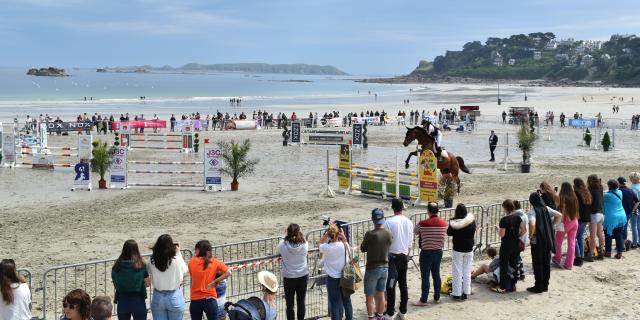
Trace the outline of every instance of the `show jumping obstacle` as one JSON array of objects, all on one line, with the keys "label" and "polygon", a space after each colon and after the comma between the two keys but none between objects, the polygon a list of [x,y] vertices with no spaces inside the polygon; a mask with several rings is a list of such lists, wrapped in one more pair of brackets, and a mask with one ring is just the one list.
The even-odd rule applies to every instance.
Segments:
[{"label": "show jumping obstacle", "polygon": [[[116,149],[112,155],[113,163],[110,169],[111,173],[111,187],[124,189],[132,187],[173,187],[200,188],[205,191],[222,191],[222,180],[219,173],[219,167],[221,163],[221,152],[219,148],[214,148],[205,143],[204,154],[204,161],[142,161],[128,160],[129,153],[126,147],[122,146]],[[201,178],[203,183],[174,183],[172,180],[176,177],[169,177],[171,183],[130,182],[130,175],[142,176],[146,177],[150,175],[187,175]],[[196,166],[202,166],[203,170],[149,170],[147,167],[152,165],[163,166],[191,166],[192,169]],[[144,169],[128,169],[134,165],[145,165]]]},{"label": "show jumping obstacle", "polygon": [[[193,152],[193,131],[191,125],[183,125],[181,133],[131,133],[131,127],[127,124],[121,124],[119,132],[120,138],[120,145],[132,149],[165,150],[179,150],[184,153]],[[142,145],[134,145],[135,142],[142,143]],[[156,145],[158,144],[165,144],[163,145]]]},{"label": "show jumping obstacle", "polygon": [[351,162],[351,146],[341,146],[341,151],[339,155],[339,163],[337,167],[329,165],[328,154],[327,150],[327,186],[325,194],[329,196],[333,195],[330,185],[329,172],[336,172],[338,176],[339,191],[350,194],[354,191],[358,191],[363,195],[377,196],[385,199],[389,197],[398,198],[411,202],[416,205],[426,202],[437,201],[437,177],[435,156],[429,151],[425,151],[418,163],[419,172],[399,170],[399,160],[396,153],[396,165],[395,169],[380,168]]}]

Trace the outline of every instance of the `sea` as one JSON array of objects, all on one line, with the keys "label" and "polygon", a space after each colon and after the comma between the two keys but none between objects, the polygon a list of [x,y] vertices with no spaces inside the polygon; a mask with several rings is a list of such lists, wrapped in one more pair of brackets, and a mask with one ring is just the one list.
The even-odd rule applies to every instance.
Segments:
[{"label": "sea", "polygon": [[[162,115],[195,113],[210,114],[217,111],[233,113],[250,113],[258,109],[272,112],[311,111],[330,110],[337,105],[360,105],[367,110],[376,110],[376,104],[395,103],[401,106],[404,100],[438,102],[439,89],[431,86],[415,84],[397,84],[363,83],[354,80],[369,78],[365,76],[347,76],[313,75],[227,73],[208,72],[204,73],[130,73],[98,72],[94,69],[82,68],[66,68],[67,77],[43,77],[26,75],[27,67],[0,67],[0,121],[8,121],[17,118],[22,119],[28,115],[35,117],[43,113],[64,118],[75,118],[79,113],[116,115],[127,112],[142,113],[149,119],[154,112]],[[233,98],[241,99],[241,104],[233,104],[228,101]]]}]

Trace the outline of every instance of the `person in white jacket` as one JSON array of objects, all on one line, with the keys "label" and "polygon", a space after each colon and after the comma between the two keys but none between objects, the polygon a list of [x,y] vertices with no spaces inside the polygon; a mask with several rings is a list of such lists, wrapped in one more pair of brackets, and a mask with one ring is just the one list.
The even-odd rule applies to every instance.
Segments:
[{"label": "person in white jacket", "polygon": [[15,262],[11,259],[3,259],[0,263],[0,319],[23,320],[27,320],[31,319],[31,313],[29,307],[31,303],[30,290],[24,278],[17,273]]},{"label": "person in white jacket", "polygon": [[[282,273],[284,286],[286,305],[286,320],[295,320],[297,315],[297,320],[304,320],[306,311],[305,308],[305,302],[309,272],[307,263],[308,245],[300,229],[299,225],[292,223],[287,228],[284,238],[280,242],[278,248],[280,254],[282,258]],[[293,309],[297,303],[297,313]]]}]

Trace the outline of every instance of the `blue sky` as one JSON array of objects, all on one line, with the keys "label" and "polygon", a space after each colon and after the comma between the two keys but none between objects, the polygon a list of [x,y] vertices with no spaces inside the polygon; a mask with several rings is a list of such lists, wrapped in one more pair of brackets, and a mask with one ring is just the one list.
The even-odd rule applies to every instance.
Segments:
[{"label": "blue sky", "polygon": [[447,50],[459,50],[465,42],[496,36],[503,37],[518,33],[553,32],[560,38],[593,39],[606,40],[614,33],[636,33],[640,28],[640,0],[604,1],[582,0],[571,1],[549,0],[505,1],[455,1],[299,0],[101,0],[0,0],[0,66],[48,66],[81,67],[120,66],[150,64],[159,66],[167,64],[175,66],[191,62],[214,63],[256,62],[330,64],[352,74],[402,74],[410,72],[421,59],[431,59]]}]

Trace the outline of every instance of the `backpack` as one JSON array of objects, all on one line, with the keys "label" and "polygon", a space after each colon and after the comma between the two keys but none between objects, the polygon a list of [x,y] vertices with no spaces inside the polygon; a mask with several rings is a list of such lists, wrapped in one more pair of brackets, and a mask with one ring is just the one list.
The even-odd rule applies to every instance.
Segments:
[{"label": "backpack", "polygon": [[445,277],[444,281],[442,281],[441,289],[441,293],[445,295],[450,295],[452,291],[452,276],[450,275]]}]

